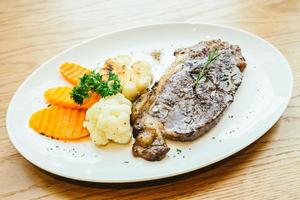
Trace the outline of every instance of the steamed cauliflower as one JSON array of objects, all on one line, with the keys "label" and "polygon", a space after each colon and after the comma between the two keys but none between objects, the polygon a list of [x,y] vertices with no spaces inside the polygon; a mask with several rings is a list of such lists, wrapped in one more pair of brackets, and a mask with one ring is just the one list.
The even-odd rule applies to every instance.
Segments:
[{"label": "steamed cauliflower", "polygon": [[133,71],[131,78],[131,79],[134,83],[136,86],[138,91],[141,92],[145,91],[153,81],[153,76],[151,70],[151,65],[148,63],[144,61],[139,61],[134,63],[133,63],[131,67]]},{"label": "steamed cauliflower", "polygon": [[125,55],[121,55],[114,58],[110,58],[105,61],[103,68],[100,69],[100,73],[104,75],[106,75],[110,73],[108,72],[113,70],[113,71],[118,74],[118,75],[122,82],[123,81],[130,79],[130,72],[126,69],[130,67],[131,59],[131,57]]},{"label": "steamed cauliflower", "polygon": [[110,141],[118,143],[125,144],[129,142],[131,138],[132,134],[132,129],[130,125],[131,102],[127,99],[121,94],[115,94],[117,95],[107,97],[105,98],[101,98],[99,102],[95,103],[92,107],[87,110],[86,117],[84,124],[84,127],[86,127],[90,133],[90,136],[93,142],[97,145],[106,145]]},{"label": "steamed cauliflower", "polygon": [[151,84],[153,80],[153,75],[151,71],[151,65],[144,61],[138,61],[130,65],[132,61],[131,57],[124,55],[119,56],[106,60],[104,66],[101,70],[101,74],[107,74],[111,70],[115,71],[118,75],[121,81],[122,93],[127,99],[131,100],[135,100],[136,97],[146,91],[146,90]]}]

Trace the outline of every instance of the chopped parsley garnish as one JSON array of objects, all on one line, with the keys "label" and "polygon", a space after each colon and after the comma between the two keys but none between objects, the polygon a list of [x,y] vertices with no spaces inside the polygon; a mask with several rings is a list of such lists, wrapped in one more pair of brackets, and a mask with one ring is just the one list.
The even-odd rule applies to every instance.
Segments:
[{"label": "chopped parsley garnish", "polygon": [[179,154],[183,151],[182,150],[177,148],[176,150],[178,155]]}]

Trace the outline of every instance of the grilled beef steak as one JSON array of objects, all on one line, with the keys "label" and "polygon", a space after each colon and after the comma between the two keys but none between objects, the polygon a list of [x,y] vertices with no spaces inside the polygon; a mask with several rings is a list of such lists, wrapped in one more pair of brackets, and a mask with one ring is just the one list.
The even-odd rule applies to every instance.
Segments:
[{"label": "grilled beef steak", "polygon": [[[179,49],[175,51],[176,60],[160,80],[151,90],[141,96],[134,102],[131,123],[133,124],[134,136],[136,140],[133,146],[133,155],[142,157],[147,160],[159,160],[163,158],[169,150],[165,142],[164,138],[180,141],[189,141],[194,140],[209,130],[216,125],[226,108],[233,102],[235,93],[242,81],[242,72],[246,66],[246,62],[242,55],[239,47],[220,40],[214,40],[210,41],[204,41],[192,47]],[[194,84],[199,73],[203,68],[208,58],[208,54],[215,50],[218,52],[219,56],[208,67],[207,73],[202,77],[197,85]]]}]

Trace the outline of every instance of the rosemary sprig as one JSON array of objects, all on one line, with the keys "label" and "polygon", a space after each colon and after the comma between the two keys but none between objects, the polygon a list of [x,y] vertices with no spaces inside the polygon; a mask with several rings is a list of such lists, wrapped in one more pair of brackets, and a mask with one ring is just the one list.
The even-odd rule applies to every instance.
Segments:
[{"label": "rosemary sprig", "polygon": [[208,71],[208,68],[211,63],[215,61],[218,56],[221,55],[216,51],[218,50],[212,50],[214,51],[210,51],[208,55],[208,58],[205,64],[204,63],[204,67],[199,71],[197,78],[195,82],[195,86],[196,86],[200,83],[199,82],[205,75]]}]

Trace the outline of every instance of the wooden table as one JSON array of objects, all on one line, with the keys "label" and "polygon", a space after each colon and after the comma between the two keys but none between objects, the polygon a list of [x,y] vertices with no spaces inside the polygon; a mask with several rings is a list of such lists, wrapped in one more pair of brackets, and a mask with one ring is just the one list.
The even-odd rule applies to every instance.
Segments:
[{"label": "wooden table", "polygon": [[[300,199],[300,58],[300,0],[272,1],[244,1],[240,0],[214,1],[153,0],[145,1],[132,0],[128,1],[88,0],[83,1],[61,0],[46,1],[40,0],[2,0],[0,4],[0,131],[0,199],[67,199],[71,198],[86,199],[176,199],[185,198],[198,199],[202,198],[217,199]],[[95,184],[78,182],[51,175],[37,168],[24,159],[16,150],[9,141],[5,125],[6,111],[10,100],[17,88],[30,73],[46,60],[70,46],[96,35],[128,27],[150,23],[171,21],[192,22],[209,22],[229,25],[241,28],[254,33],[271,42],[286,56],[292,68],[295,81],[293,95],[288,107],[279,121],[261,138],[253,144],[230,158],[203,169],[180,176],[159,181],[131,184]]]}]

